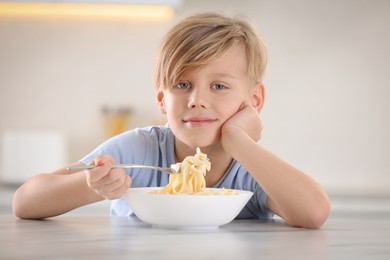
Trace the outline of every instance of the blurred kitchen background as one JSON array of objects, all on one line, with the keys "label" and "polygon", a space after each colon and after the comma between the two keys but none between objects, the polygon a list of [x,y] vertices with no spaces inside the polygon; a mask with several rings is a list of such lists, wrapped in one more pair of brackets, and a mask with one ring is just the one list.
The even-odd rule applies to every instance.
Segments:
[{"label": "blurred kitchen background", "polygon": [[[213,11],[245,17],[256,26],[268,49],[269,61],[265,77],[266,101],[261,115],[265,127],[260,144],[310,175],[322,184],[333,198],[359,198],[334,207],[362,207],[360,203],[376,197],[382,202],[377,208],[389,207],[390,189],[390,104],[388,100],[390,96],[390,1],[384,0],[179,0],[164,1],[155,1],[172,7],[171,13],[155,17],[125,16],[79,14],[72,16],[64,15],[26,14],[6,12],[7,5],[0,1],[0,183],[1,190],[0,203],[7,212],[15,188],[34,174],[50,171],[69,163],[77,161],[114,133],[137,127],[164,123],[165,119],[160,115],[154,96],[153,76],[154,62],[160,40],[169,28],[184,17],[202,11]],[[153,1],[130,1],[121,2],[143,2],[150,5]],[[368,201],[365,207],[374,205]]]}]

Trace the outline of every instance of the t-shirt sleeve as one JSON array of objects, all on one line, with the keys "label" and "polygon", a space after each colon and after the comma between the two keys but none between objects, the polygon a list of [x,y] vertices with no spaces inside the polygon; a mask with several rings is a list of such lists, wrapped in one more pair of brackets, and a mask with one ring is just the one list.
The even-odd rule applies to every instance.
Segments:
[{"label": "t-shirt sleeve", "polygon": [[[174,163],[173,138],[169,128],[165,127],[155,127],[137,128],[114,137],[108,140],[100,145],[86,156],[80,160],[82,163],[87,164],[99,155],[106,155],[110,156],[119,164],[135,164],[152,165],[164,167],[170,167],[171,164]],[[126,169],[126,173],[132,178],[132,187],[140,187],[159,186],[163,185],[167,182],[168,178],[167,174],[162,174],[155,170],[149,169],[134,168],[130,169]],[[149,174],[144,173],[149,172]]]},{"label": "t-shirt sleeve", "polygon": [[91,161],[95,159],[99,155],[107,155],[113,157],[117,164],[128,163],[144,164],[146,150],[145,139],[136,131],[129,131],[116,136],[109,139],[100,145],[95,149],[80,160],[82,163],[87,164]]}]

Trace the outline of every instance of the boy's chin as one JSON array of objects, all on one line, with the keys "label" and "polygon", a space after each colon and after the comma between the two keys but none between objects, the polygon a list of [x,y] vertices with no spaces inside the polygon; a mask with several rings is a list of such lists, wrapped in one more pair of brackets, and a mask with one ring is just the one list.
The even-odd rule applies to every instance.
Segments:
[{"label": "boy's chin", "polygon": [[187,146],[192,148],[201,147],[199,148],[220,145],[220,131],[213,131],[210,129],[209,131],[197,132],[182,132],[177,135],[175,135],[177,139],[178,139]]},{"label": "boy's chin", "polygon": [[188,146],[194,148],[194,149],[198,147],[203,148],[209,147],[217,145],[220,145],[220,143],[219,139],[215,138],[215,139],[210,138],[208,139],[196,140],[192,139],[190,140],[186,140],[184,143]]}]

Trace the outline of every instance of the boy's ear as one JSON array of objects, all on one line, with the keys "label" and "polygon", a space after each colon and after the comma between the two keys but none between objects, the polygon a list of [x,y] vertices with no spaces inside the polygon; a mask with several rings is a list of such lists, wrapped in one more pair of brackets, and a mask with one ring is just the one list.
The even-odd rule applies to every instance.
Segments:
[{"label": "boy's ear", "polygon": [[160,111],[162,114],[166,114],[165,104],[164,99],[164,92],[160,89],[159,89],[156,94],[157,101],[159,106]]},{"label": "boy's ear", "polygon": [[261,111],[264,103],[265,93],[263,84],[259,82],[257,82],[253,87],[251,95],[252,97],[252,106],[259,112]]}]

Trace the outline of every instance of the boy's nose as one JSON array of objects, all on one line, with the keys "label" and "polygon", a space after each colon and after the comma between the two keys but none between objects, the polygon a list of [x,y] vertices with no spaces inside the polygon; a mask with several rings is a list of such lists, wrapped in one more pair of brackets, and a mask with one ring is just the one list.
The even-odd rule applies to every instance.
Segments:
[{"label": "boy's nose", "polygon": [[206,108],[208,103],[208,97],[207,92],[205,89],[199,88],[193,88],[189,96],[188,107],[191,108],[199,107]]}]

